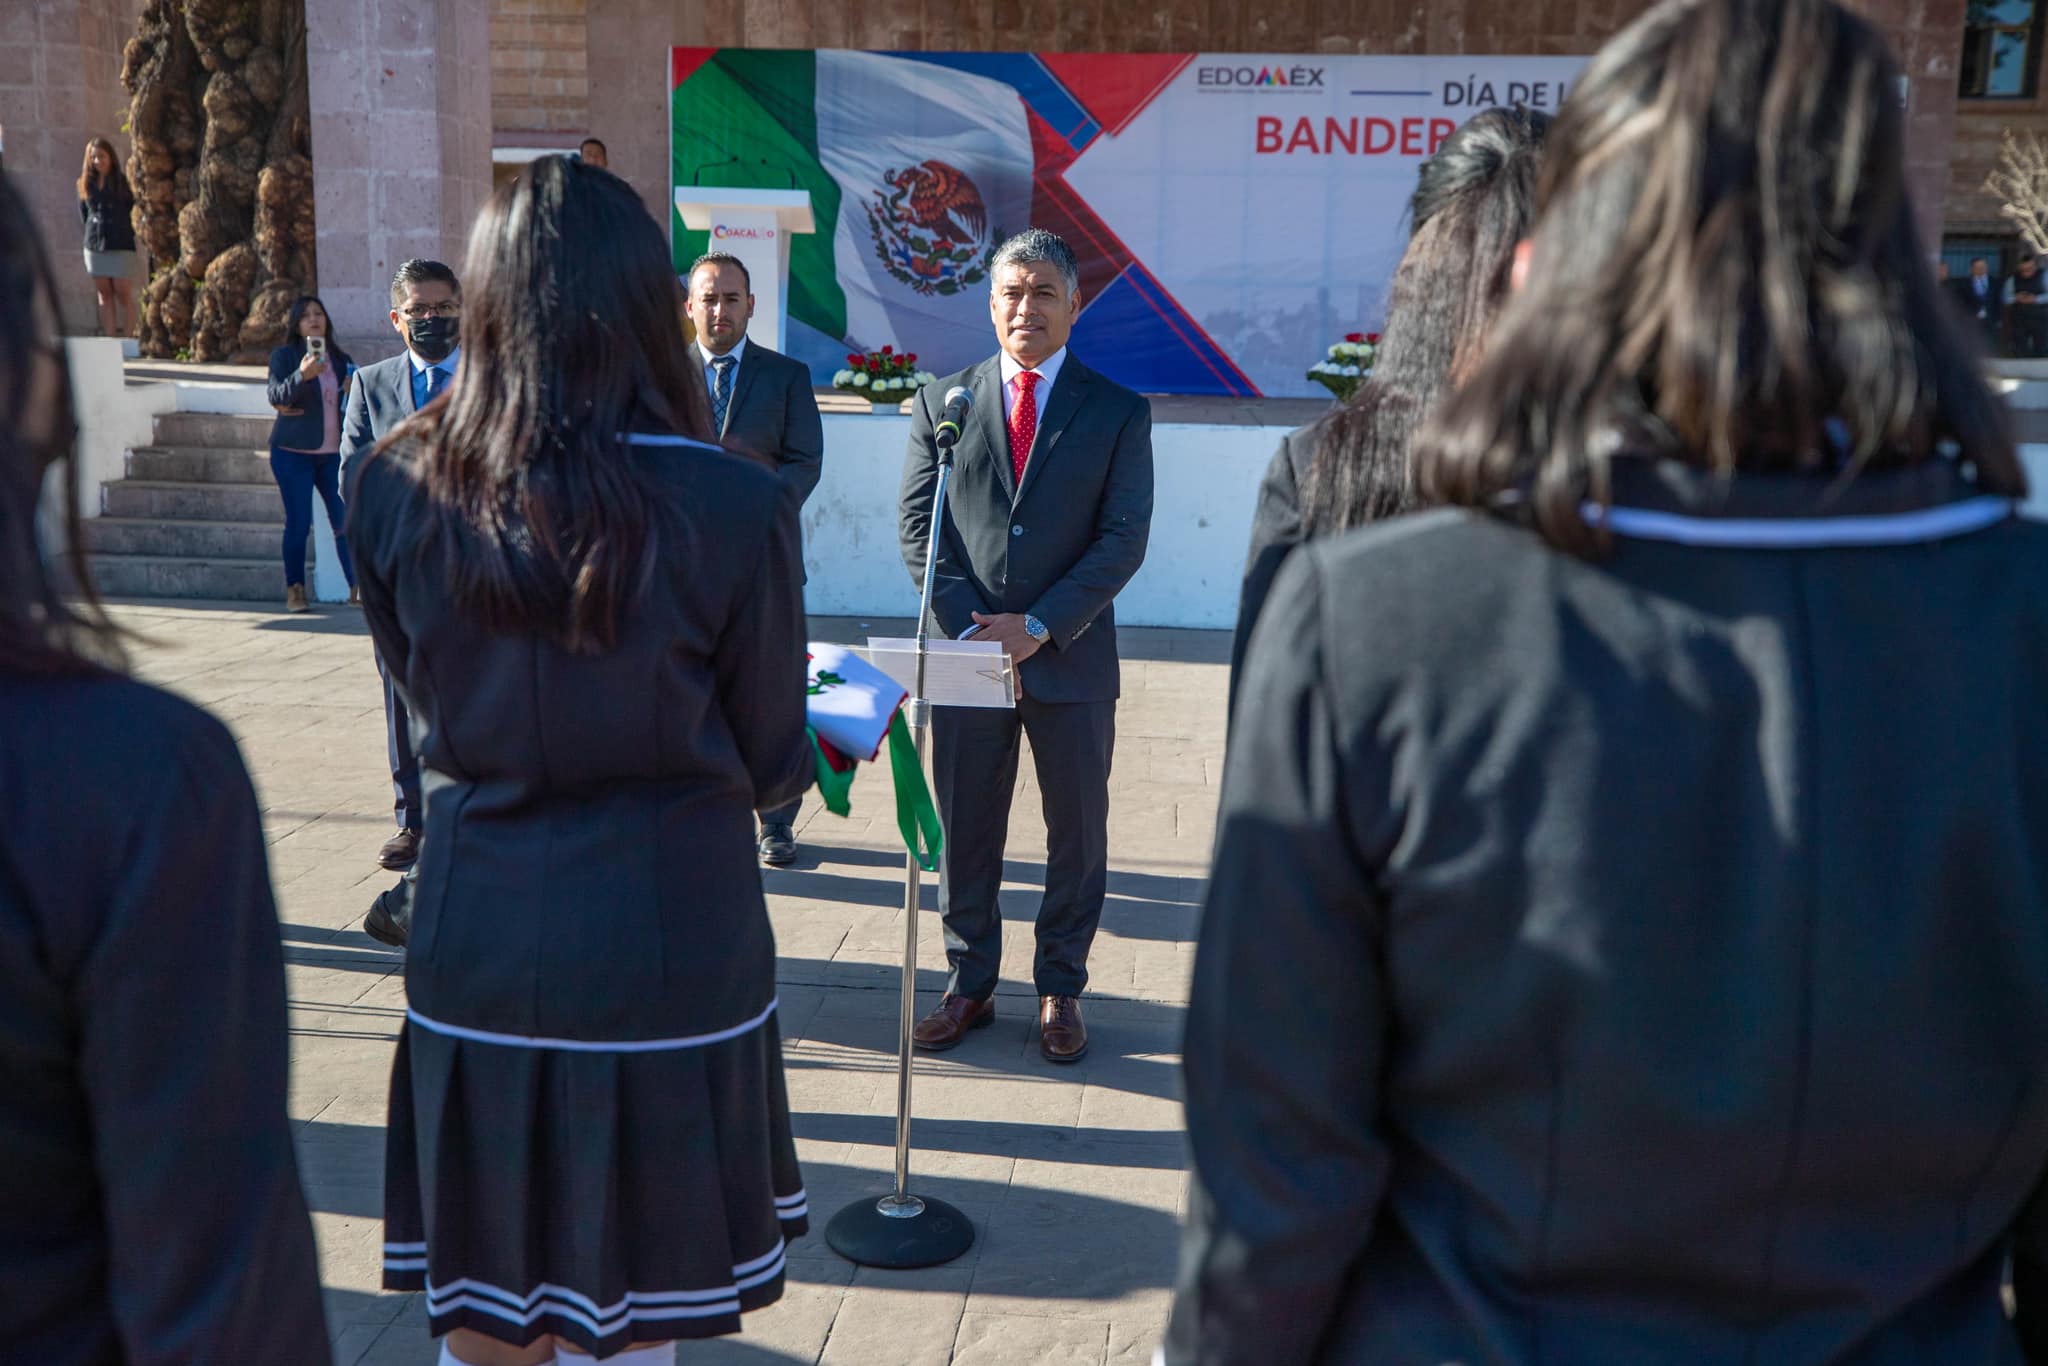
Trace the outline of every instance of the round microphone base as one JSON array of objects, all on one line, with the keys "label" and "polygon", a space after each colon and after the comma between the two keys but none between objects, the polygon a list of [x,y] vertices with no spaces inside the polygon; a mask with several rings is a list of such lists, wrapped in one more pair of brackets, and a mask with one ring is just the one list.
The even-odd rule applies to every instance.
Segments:
[{"label": "round microphone base", "polygon": [[900,1200],[893,1194],[879,1198],[864,1198],[847,1205],[830,1220],[824,1233],[827,1245],[854,1264],[892,1269],[911,1269],[939,1265],[957,1259],[974,1244],[974,1227],[958,1209],[943,1201],[928,1197],[906,1196]]}]

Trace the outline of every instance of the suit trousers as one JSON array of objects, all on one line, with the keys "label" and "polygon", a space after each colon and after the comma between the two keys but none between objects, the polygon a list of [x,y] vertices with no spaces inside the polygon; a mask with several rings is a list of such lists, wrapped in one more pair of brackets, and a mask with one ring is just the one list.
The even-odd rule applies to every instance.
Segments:
[{"label": "suit trousers", "polygon": [[379,652],[374,656],[383,686],[384,705],[387,728],[387,751],[394,788],[394,817],[398,828],[417,832],[422,830],[424,822],[419,765],[411,742],[408,711],[392,680],[388,669]]},{"label": "suit trousers", "polygon": [[1048,848],[1045,888],[1036,922],[1035,988],[1040,995],[1080,995],[1087,982],[1087,957],[1099,922],[1106,889],[1108,793],[1115,725],[1115,701],[1053,704],[1021,696],[1015,710],[935,707],[933,729],[935,795],[944,830],[939,896],[950,968],[948,991],[977,1000],[990,996],[999,980],[1002,939],[998,901],[1021,736],[1029,738],[1041,793]]}]

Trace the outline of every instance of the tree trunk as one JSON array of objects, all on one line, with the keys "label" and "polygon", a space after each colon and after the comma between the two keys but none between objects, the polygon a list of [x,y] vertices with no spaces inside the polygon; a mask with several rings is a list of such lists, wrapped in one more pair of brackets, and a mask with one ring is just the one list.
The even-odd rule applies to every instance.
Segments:
[{"label": "tree trunk", "polygon": [[313,195],[305,57],[304,0],[146,0],[124,62],[123,83],[131,96],[130,127],[134,149],[128,168],[137,196],[137,230],[153,262],[141,312],[141,349],[145,355],[209,361],[262,359],[283,340],[285,315],[293,299],[312,288],[315,278]]}]

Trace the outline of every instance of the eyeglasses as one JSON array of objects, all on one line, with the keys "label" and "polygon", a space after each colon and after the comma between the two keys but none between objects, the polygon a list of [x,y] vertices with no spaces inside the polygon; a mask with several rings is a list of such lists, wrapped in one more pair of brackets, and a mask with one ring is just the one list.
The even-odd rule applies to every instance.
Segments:
[{"label": "eyeglasses", "polygon": [[437,304],[400,310],[400,316],[410,321],[423,321],[433,318],[451,318],[459,316],[460,304],[454,301],[444,301]]}]

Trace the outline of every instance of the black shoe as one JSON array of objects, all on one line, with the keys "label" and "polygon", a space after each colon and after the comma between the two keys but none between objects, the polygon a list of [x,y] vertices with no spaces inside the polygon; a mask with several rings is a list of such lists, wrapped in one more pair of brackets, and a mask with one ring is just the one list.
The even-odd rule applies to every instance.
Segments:
[{"label": "black shoe", "polygon": [[785,866],[795,861],[797,850],[792,826],[786,823],[776,822],[764,824],[761,829],[758,841],[758,851],[760,862],[768,866]]},{"label": "black shoe", "polygon": [[378,942],[401,949],[408,944],[413,880],[408,876],[377,897],[365,918],[363,931]]},{"label": "black shoe", "polygon": [[401,829],[381,846],[377,856],[379,865],[387,869],[397,871],[409,868],[416,862],[420,841],[420,831],[413,829]]}]

